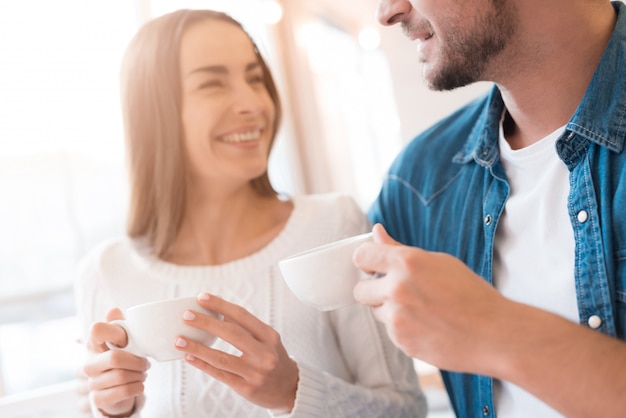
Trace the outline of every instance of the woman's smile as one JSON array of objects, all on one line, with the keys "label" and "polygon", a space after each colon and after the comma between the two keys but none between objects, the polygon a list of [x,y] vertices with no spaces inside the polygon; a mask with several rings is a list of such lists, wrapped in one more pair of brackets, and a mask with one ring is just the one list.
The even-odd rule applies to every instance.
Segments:
[{"label": "woman's smile", "polygon": [[257,141],[261,139],[264,129],[260,128],[256,129],[232,133],[220,136],[219,139],[224,142],[229,143],[245,143]]}]

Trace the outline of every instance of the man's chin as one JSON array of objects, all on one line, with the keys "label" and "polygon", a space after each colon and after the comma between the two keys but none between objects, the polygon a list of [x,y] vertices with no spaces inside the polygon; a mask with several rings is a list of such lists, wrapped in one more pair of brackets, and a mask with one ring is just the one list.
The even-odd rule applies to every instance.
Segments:
[{"label": "man's chin", "polygon": [[466,86],[474,83],[476,80],[469,78],[464,73],[450,71],[446,72],[436,71],[431,68],[429,72],[427,65],[424,65],[423,73],[423,77],[427,84],[428,88],[434,91],[449,91],[457,88]]}]

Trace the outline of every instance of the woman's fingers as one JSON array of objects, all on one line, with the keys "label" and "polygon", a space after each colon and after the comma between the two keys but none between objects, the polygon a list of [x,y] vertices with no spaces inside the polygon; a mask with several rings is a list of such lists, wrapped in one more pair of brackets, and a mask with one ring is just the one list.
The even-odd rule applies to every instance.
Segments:
[{"label": "woman's fingers", "polygon": [[92,401],[95,406],[110,416],[126,416],[134,408],[135,398],[140,395],[144,390],[143,382],[136,382],[117,386],[101,390],[90,392]]},{"label": "woman's fingers", "polygon": [[266,408],[284,408],[289,411],[293,406],[298,379],[298,368],[296,363],[290,359],[282,346],[278,350],[266,345],[262,345],[259,351],[252,354],[244,352],[240,357],[207,347],[195,341],[180,337],[177,341],[177,347],[187,353],[185,359],[188,363],[226,384],[243,397]]},{"label": "woman's fingers", "polygon": [[112,308],[106,313],[105,317],[105,321],[110,322],[114,320],[124,319],[125,318],[122,311],[118,308]]},{"label": "woman's fingers", "polygon": [[107,347],[106,342],[122,347],[128,345],[128,338],[125,330],[121,327],[107,322],[125,318],[121,310],[115,308],[108,311],[105,318],[106,322],[96,322],[92,324],[86,344],[88,350],[92,354],[83,367],[83,371],[87,379],[87,385],[92,402],[97,408],[112,416],[123,414],[127,414],[133,409],[136,397],[144,392],[144,382],[147,376],[146,371],[151,365],[146,358],[135,356],[122,350],[111,350]]},{"label": "woman's fingers", "polygon": [[199,302],[204,308],[223,315],[223,320],[193,311],[187,311],[183,316],[185,323],[213,334],[227,342],[240,351],[241,355],[232,355],[180,336],[176,342],[176,348],[187,353],[186,361],[214,378],[223,382],[245,398],[267,408],[281,408],[289,411],[293,406],[298,378],[298,366],[288,355],[281,341],[280,335],[270,326],[260,320],[243,308],[215,296],[204,293],[199,296]]},{"label": "woman's fingers", "polygon": [[240,357],[229,354],[220,350],[213,349],[195,341],[181,337],[177,340],[176,345],[179,350],[184,350],[186,354],[185,360],[193,364],[198,368],[215,378],[229,385],[239,383],[245,379],[246,372],[249,367],[244,360]]},{"label": "woman's fingers", "polygon": [[257,358],[265,352],[264,345],[268,344],[274,348],[277,344],[282,346],[279,336],[273,328],[264,323],[241,306],[228,302],[216,296],[204,293],[199,296],[199,303],[204,308],[222,315],[222,320],[196,311],[187,311],[183,317],[184,323],[214,335],[232,345],[242,352],[243,356]]},{"label": "woman's fingers", "polygon": [[241,351],[245,353],[253,353],[261,351],[262,347],[262,339],[267,338],[262,335],[261,330],[255,329],[251,329],[250,326],[261,326],[265,333],[269,332],[266,325],[259,321],[248,321],[255,324],[247,327],[240,325],[240,323],[228,316],[224,316],[223,319],[217,319],[212,316],[203,314],[196,311],[187,311],[183,317],[184,322],[189,325],[214,335],[236,347]]},{"label": "woman's fingers", "polygon": [[90,358],[82,369],[88,378],[87,384],[92,402],[99,408],[111,415],[116,415],[120,413],[126,413],[132,409],[135,401],[135,397],[143,393],[144,387],[143,383],[147,376],[146,371],[150,365],[147,359],[135,356],[120,350],[112,350],[96,354]]},{"label": "woman's fingers", "polygon": [[122,327],[104,322],[94,322],[91,326],[87,343],[87,347],[90,351],[99,353],[110,350],[106,345],[107,341],[119,347],[123,347],[127,345],[128,341],[126,332]]},{"label": "woman's fingers", "polygon": [[89,337],[87,341],[87,349],[93,352],[102,352],[110,350],[109,349],[104,342],[109,342],[119,347],[127,346],[128,340],[126,332],[121,326],[111,324],[108,322],[118,319],[124,319],[124,316],[120,309],[114,308],[108,311],[105,318],[106,322],[96,322],[91,325],[89,332]]},{"label": "woman's fingers", "polygon": [[267,334],[267,330],[272,328],[253,315],[244,308],[238,305],[229,302],[217,296],[204,292],[198,296],[198,301],[202,307],[209,310],[223,315],[225,322],[232,322],[237,324],[247,331],[255,338],[262,341]]},{"label": "woman's fingers", "polygon": [[90,391],[97,391],[108,390],[114,388],[118,388],[139,383],[143,384],[147,375],[145,372],[120,369],[112,369],[88,379],[88,387]]},{"label": "woman's fingers", "polygon": [[[192,357],[186,359],[192,361],[199,359],[208,364],[217,371],[232,374],[241,378],[248,380],[255,370],[260,365],[245,352],[238,356],[232,355],[217,349],[213,349],[195,341],[183,337],[179,337],[176,342],[176,346],[179,350],[184,351]],[[259,346],[259,350],[263,350],[263,346]]]},{"label": "woman's fingers", "polygon": [[241,352],[241,356],[234,356],[219,350],[212,349],[198,342],[181,337],[177,339],[176,344],[177,348],[203,360],[220,372],[232,373],[237,376],[247,376],[251,371],[251,366],[257,364],[259,360],[267,350],[263,342],[257,340],[251,332],[227,317],[222,320],[193,311],[188,311],[184,317],[185,323],[213,334],[235,347]]}]

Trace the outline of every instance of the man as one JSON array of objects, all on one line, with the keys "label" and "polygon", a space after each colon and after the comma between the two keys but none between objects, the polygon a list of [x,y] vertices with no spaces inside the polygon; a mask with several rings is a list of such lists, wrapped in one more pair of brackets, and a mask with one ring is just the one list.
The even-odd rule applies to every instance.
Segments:
[{"label": "man", "polygon": [[626,252],[626,4],[602,0],[378,0],[378,20],[384,25],[400,24],[408,37],[417,41],[425,79],[433,89],[448,90],[482,80],[496,83],[491,91],[417,137],[397,158],[369,215],[375,226],[375,242],[363,245],[353,255],[356,266],[385,276],[377,280],[363,281],[354,289],[356,299],[371,306],[395,343],[407,353],[440,367],[454,410],[461,417],[495,416],[502,417],[626,417]]}]

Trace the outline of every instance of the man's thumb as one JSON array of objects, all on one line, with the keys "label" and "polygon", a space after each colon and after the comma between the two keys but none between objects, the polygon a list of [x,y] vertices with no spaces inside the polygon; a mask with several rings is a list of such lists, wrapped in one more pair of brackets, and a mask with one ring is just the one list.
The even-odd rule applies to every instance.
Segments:
[{"label": "man's thumb", "polygon": [[394,245],[401,245],[391,237],[380,223],[378,223],[373,226],[373,230],[374,241],[380,243]]}]

